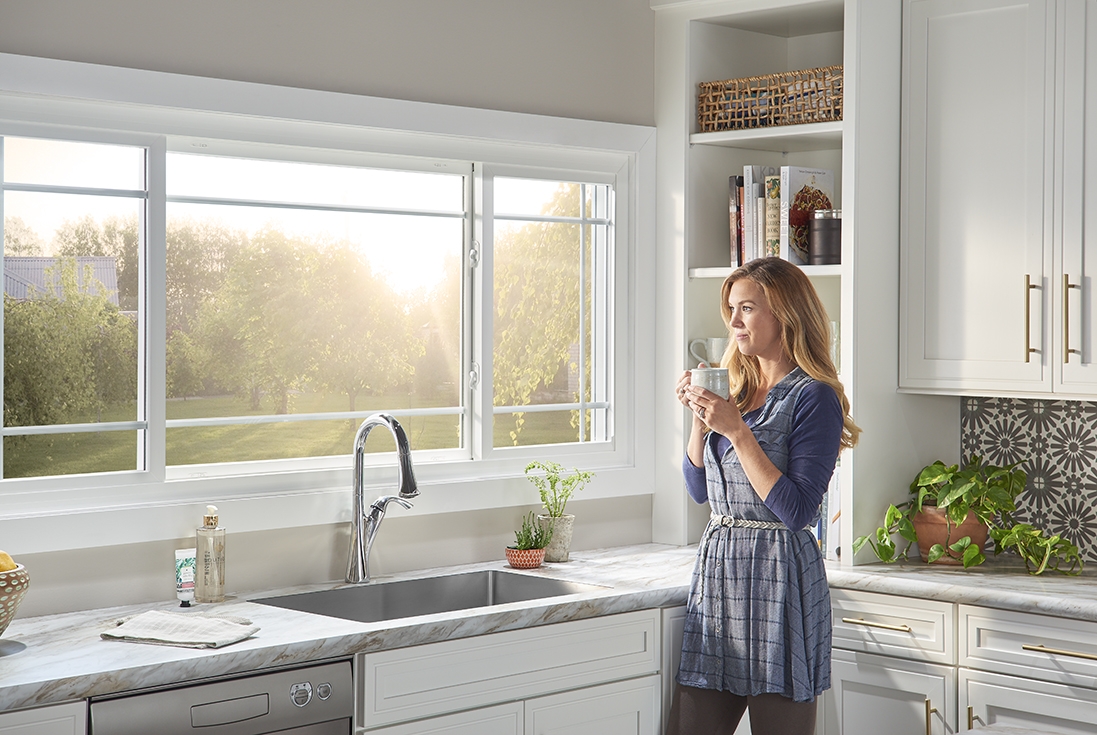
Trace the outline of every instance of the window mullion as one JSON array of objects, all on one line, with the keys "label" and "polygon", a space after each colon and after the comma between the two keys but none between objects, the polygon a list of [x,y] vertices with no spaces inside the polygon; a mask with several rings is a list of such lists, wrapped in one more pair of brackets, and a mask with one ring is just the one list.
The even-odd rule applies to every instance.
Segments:
[{"label": "window mullion", "polygon": [[160,138],[147,148],[147,187],[148,193],[140,235],[141,239],[139,299],[146,307],[139,310],[139,374],[138,403],[139,417],[149,422],[147,430],[138,434],[138,463],[143,462],[153,481],[163,481],[166,475],[166,263],[166,139]]},{"label": "window mullion", "polygon": [[474,265],[469,261],[472,274],[472,317],[470,327],[472,343],[468,390],[471,425],[471,446],[473,459],[483,460],[491,456],[493,444],[493,363],[492,359],[493,339],[493,249],[491,245],[493,235],[492,204],[492,180],[478,164],[473,172],[473,240],[479,254]]}]

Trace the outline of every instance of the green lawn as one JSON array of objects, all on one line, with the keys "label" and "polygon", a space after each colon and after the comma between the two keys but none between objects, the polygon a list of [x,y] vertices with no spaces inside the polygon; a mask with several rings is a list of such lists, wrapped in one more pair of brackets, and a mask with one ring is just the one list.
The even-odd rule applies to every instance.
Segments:
[{"label": "green lawn", "polygon": [[[169,429],[167,433],[167,465],[180,465],[349,454],[360,419],[317,421]],[[136,431],[10,437],[4,438],[4,476],[9,478],[114,471],[136,469]],[[459,416],[410,417],[399,418],[415,450],[460,447]],[[570,425],[571,411],[527,413],[518,442],[523,445],[551,444],[577,441],[577,430]],[[266,415],[274,411],[269,405],[252,412],[243,401],[231,396],[168,401],[168,419],[226,416]],[[345,397],[316,394],[294,395],[290,413],[313,413],[347,410]],[[355,410],[369,411],[424,407],[437,404],[404,394],[359,398]],[[495,446],[510,446],[514,420],[510,415],[497,416],[494,430]],[[393,451],[395,445],[387,431],[375,431],[370,434],[367,452]],[[132,411],[104,412],[103,421],[132,420]]]}]

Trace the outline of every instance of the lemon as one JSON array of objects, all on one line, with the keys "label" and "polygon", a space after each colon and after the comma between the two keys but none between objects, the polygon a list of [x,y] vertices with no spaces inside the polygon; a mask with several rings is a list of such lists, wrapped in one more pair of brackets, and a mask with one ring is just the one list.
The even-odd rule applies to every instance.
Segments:
[{"label": "lemon", "polygon": [[7,552],[0,551],[0,572],[7,572],[16,569],[18,565]]}]

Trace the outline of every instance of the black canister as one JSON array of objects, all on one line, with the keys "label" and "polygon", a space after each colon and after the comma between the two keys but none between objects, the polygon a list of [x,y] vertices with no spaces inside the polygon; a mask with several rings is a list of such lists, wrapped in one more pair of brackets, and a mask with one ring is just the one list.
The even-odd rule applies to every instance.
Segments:
[{"label": "black canister", "polygon": [[814,265],[839,264],[841,260],[841,209],[814,210],[814,217],[808,222],[808,242],[809,264]]}]

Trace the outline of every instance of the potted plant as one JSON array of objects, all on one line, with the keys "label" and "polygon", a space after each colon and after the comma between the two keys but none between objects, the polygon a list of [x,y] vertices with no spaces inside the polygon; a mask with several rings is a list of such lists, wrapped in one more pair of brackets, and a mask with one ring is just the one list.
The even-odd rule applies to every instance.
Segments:
[{"label": "potted plant", "polygon": [[[966,568],[985,562],[984,545],[988,536],[995,541],[995,556],[1009,549],[1023,558],[1028,571],[1034,575],[1050,569],[1067,574],[1079,574],[1083,565],[1077,547],[1058,535],[1045,536],[1043,531],[1014,521],[1011,514],[1016,510],[1016,499],[1024,489],[1027,475],[1017,467],[1020,463],[1001,467],[985,463],[974,454],[963,468],[958,465],[947,466],[939,460],[923,468],[910,486],[911,498],[903,504],[889,506],[883,522],[873,537],[863,536],[856,539],[853,548],[855,555],[867,543],[880,560],[888,563],[906,558],[912,545],[917,543],[923,562],[962,565]],[[893,537],[896,533],[909,543],[900,554]]]},{"label": "potted plant", "polygon": [[505,548],[505,552],[509,565],[515,568],[525,569],[540,567],[545,557],[545,548],[549,543],[553,534],[551,527],[547,529],[535,520],[534,511],[530,511],[523,519],[521,527],[515,532],[516,540],[514,545]]},{"label": "potted plant", "polygon": [[[564,513],[566,504],[572,495],[580,490],[593,478],[594,473],[575,470],[573,474],[564,476],[565,468],[556,462],[539,462],[535,461],[526,466],[525,473],[538,489],[543,507],[547,512],[537,517],[541,527],[551,529],[552,541],[546,550],[545,560],[551,562],[565,562],[569,560],[570,546],[574,523],[574,515]],[[531,475],[532,470],[543,472],[544,476],[536,474]]]}]

